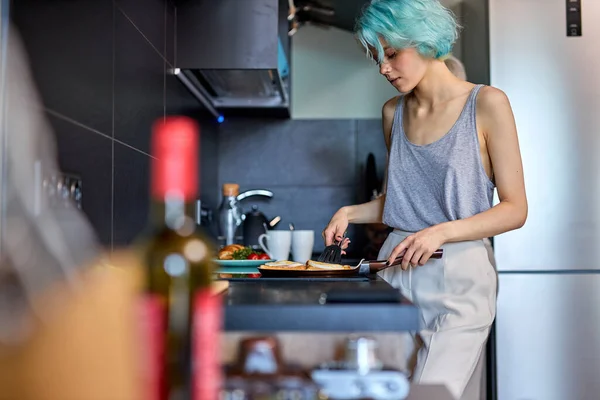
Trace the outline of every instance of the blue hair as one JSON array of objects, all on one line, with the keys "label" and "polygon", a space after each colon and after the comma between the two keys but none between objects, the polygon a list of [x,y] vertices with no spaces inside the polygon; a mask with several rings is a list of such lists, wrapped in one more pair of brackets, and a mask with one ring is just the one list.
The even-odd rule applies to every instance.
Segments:
[{"label": "blue hair", "polygon": [[366,50],[369,57],[373,57],[372,48],[376,51],[379,63],[383,61],[384,49],[380,42],[380,37],[390,46],[397,49],[414,48],[423,56],[439,59],[449,56],[458,37],[459,26],[456,21],[454,14],[437,0],[372,0],[363,10],[356,22],[355,31],[358,39]]}]

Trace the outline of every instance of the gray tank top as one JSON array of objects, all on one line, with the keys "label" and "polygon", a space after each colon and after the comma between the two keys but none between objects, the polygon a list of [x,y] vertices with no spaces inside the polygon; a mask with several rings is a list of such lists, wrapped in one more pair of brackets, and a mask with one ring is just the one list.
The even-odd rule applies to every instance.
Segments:
[{"label": "gray tank top", "polygon": [[476,125],[476,96],[483,85],[477,85],[473,89],[459,117],[451,129],[440,139],[430,144],[420,146],[409,141],[403,129],[403,120],[404,96],[400,96],[396,109],[392,128],[386,197],[383,214],[383,223],[391,227],[410,232],[415,232],[440,223],[466,218],[492,208],[494,184],[487,175],[482,164]]}]

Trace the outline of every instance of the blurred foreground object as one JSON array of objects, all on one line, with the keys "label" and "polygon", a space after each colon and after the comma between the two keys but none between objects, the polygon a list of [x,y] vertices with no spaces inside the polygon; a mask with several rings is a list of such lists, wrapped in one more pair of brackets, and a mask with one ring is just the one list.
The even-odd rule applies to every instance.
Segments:
[{"label": "blurred foreground object", "polygon": [[79,281],[79,291],[68,290],[68,285],[64,282],[36,297],[36,310],[44,316],[44,323],[37,324],[26,342],[9,346],[0,346],[0,400],[142,400],[136,369],[139,355],[138,351],[134,307],[140,282],[141,270],[138,259],[128,252],[114,254],[110,265],[92,263]]},{"label": "blurred foreground object", "polygon": [[80,273],[83,267],[98,256],[100,250],[94,233],[87,220],[75,205],[67,207],[63,204],[50,204],[42,183],[59,172],[54,137],[31,77],[27,58],[17,31],[5,23],[1,25],[0,58],[0,175],[0,344],[15,343],[26,339],[35,324],[46,317],[34,298],[57,285],[68,291],[80,289]]},{"label": "blurred foreground object", "polygon": [[221,325],[222,300],[213,290],[213,274],[215,270],[216,247],[194,222],[194,204],[198,194],[198,184],[200,133],[199,125],[192,119],[180,115],[157,119],[153,126],[151,153],[154,157],[152,161],[151,186],[152,211],[147,234],[140,236],[139,247],[145,270],[143,290],[144,295],[140,297],[139,313],[142,368],[140,372],[145,391],[144,400],[218,400],[222,380],[218,342]]},{"label": "blurred foreground object", "polygon": [[136,281],[128,271],[135,271],[135,259],[127,255],[114,255],[115,263],[129,268],[121,269],[106,267],[111,260],[103,259],[93,231],[83,215],[75,205],[51,203],[43,189],[43,181],[59,173],[53,134],[44,116],[44,110],[32,82],[26,57],[16,31],[6,26],[7,14],[3,14],[0,35],[0,205],[0,399],[21,400],[108,400],[136,400],[134,321],[131,313]]}]

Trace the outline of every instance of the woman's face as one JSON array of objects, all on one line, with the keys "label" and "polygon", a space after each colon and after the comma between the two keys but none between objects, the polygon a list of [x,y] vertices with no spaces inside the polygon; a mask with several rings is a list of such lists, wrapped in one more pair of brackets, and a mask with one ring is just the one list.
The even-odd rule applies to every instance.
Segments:
[{"label": "woman's face", "polygon": [[408,48],[400,50],[388,47],[386,43],[382,43],[384,50],[384,56],[383,60],[379,65],[380,72],[400,93],[405,93],[409,92],[415,88],[423,78],[427,69],[427,60],[418,53],[416,49],[412,48]]}]

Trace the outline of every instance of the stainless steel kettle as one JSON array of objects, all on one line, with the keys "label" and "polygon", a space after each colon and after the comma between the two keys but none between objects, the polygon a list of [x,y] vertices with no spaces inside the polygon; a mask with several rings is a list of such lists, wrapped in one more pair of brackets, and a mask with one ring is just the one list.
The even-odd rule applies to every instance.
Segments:
[{"label": "stainless steel kettle", "polygon": [[241,201],[247,198],[257,196],[272,198],[273,194],[271,191],[260,189],[246,191],[238,194],[239,188],[238,184],[224,184],[224,199],[226,207],[222,206],[226,211],[233,210],[238,210],[235,212],[227,212],[220,224],[223,237],[220,239],[225,239],[225,244],[230,244],[236,242],[235,237],[235,233],[241,225],[243,241],[244,245],[256,249],[260,248],[258,241],[258,237],[268,229],[270,229],[277,225],[281,218],[277,217],[270,221],[267,218],[263,213],[259,211],[257,206],[253,206],[251,211],[242,214],[241,207]]}]

